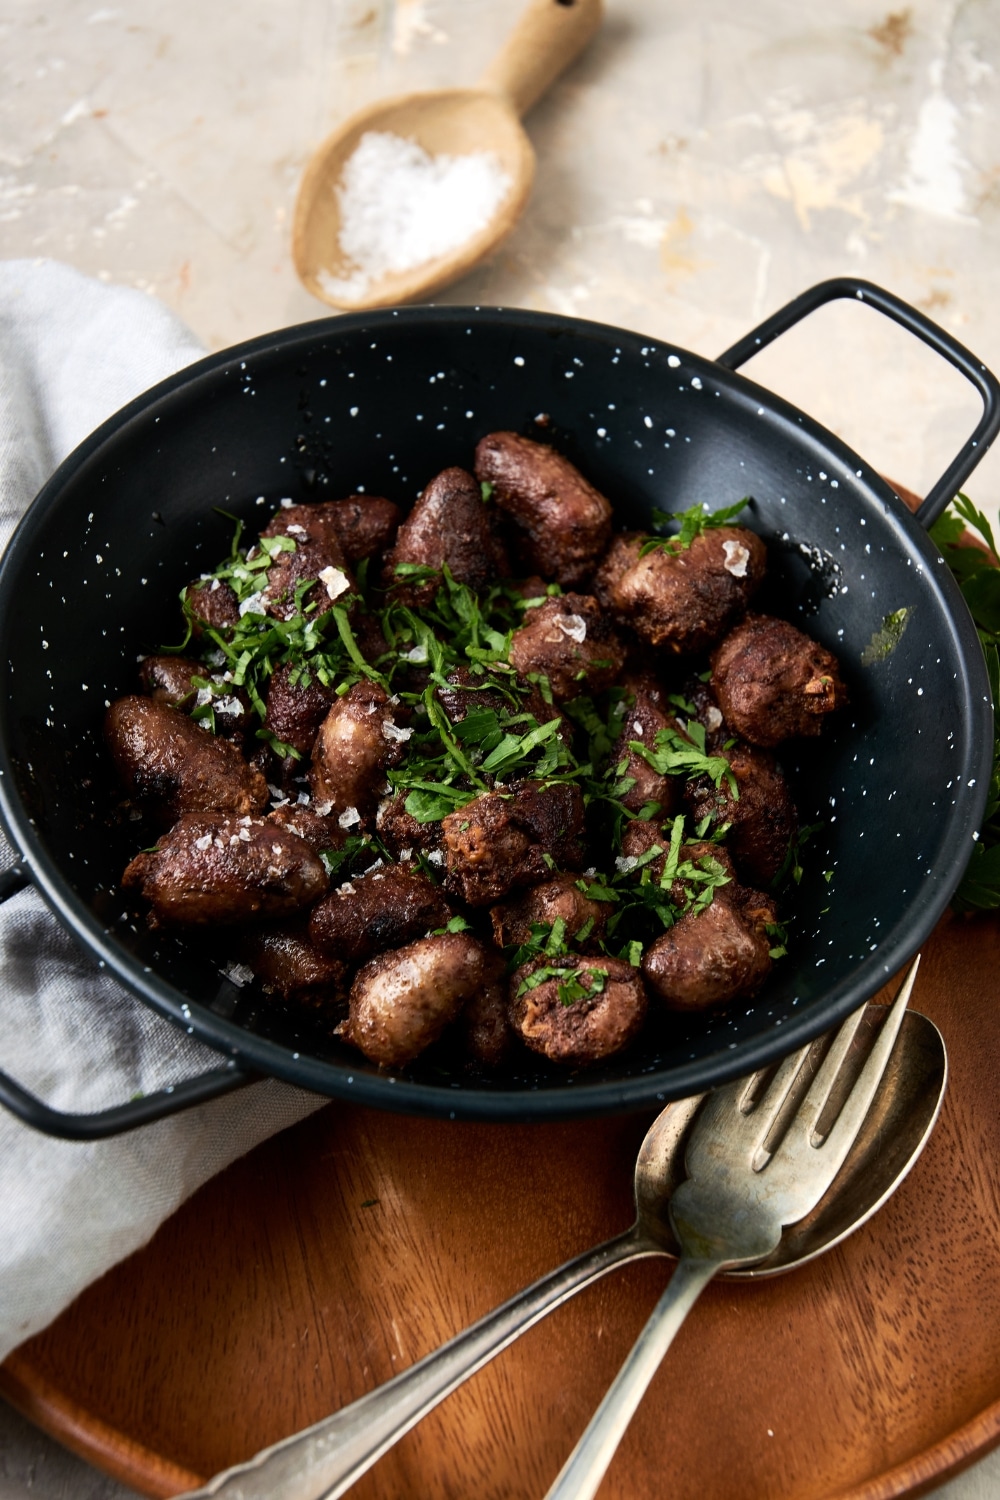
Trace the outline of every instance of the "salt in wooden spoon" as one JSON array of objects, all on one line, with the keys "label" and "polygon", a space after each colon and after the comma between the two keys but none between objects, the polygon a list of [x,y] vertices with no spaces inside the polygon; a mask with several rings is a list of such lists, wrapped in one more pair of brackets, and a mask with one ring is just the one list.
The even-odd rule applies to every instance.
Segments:
[{"label": "salt in wooden spoon", "polygon": [[[300,280],[313,295],[331,305],[353,310],[390,306],[425,298],[461,277],[492,252],[513,229],[528,199],[534,175],[535,154],[520,120],[594,34],[601,21],[604,0],[530,0],[510,38],[474,88],[414,92],[370,105],[339,126],[317,149],[307,166],[296,203],[292,239],[293,258]],[[345,258],[340,247],[341,216],[336,186],[361,137],[368,131],[388,132],[415,142],[432,156],[492,152],[511,181],[509,190],[486,225],[449,252],[410,269],[386,273],[353,290],[341,285],[331,292],[331,282],[349,283],[355,268]]]}]

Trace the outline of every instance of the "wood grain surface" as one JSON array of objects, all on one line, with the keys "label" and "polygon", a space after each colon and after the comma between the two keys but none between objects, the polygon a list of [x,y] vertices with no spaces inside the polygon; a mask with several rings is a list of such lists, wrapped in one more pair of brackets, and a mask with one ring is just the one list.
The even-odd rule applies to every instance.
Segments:
[{"label": "wood grain surface", "polygon": [[[230,1167],[184,1206],[146,1247],[94,1285],[49,1329],[22,1347],[0,1369],[0,1390],[24,1412],[94,1462],[151,1496],[170,1496],[366,1392],[556,1263],[631,1223],[631,1163],[651,1116],[515,1127],[414,1120],[335,1103]],[[761,1284],[717,1283],[709,1288],[675,1342],[605,1481],[601,1497],[686,1500],[886,1500],[939,1483],[1000,1439],[1000,939],[996,920],[946,918],[927,946],[913,1004],[937,1021],[949,1047],[951,1078],[939,1125],[923,1157],[890,1203],[846,1244],[798,1272]],[[357,1484],[358,1499],[505,1500],[542,1496],[597,1404],[670,1274],[665,1259],[621,1269],[555,1312],[443,1404]]]}]

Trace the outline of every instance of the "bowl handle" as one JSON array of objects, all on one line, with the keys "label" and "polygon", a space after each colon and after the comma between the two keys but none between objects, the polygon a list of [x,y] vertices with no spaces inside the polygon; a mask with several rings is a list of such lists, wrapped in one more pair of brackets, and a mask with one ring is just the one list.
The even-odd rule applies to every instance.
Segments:
[{"label": "bowl handle", "polygon": [[916,518],[926,529],[939,517],[985,454],[1000,429],[1000,383],[985,365],[945,330],[903,300],[870,282],[843,276],[821,282],[785,305],[718,357],[718,363],[735,370],[814,310],[835,299],[850,298],[865,302],[910,331],[960,371],[979,391],[983,400],[983,414],[971,436],[916,511]]},{"label": "bowl handle", "polygon": [[[222,1066],[159,1091],[98,1112],[72,1113],[57,1110],[43,1102],[0,1069],[0,1104],[24,1123],[46,1134],[69,1140],[86,1141],[107,1138],[163,1118],[256,1081],[260,1075],[245,1071],[231,1061]],[[0,903],[31,883],[31,877],[24,865],[17,863],[0,873]]]}]

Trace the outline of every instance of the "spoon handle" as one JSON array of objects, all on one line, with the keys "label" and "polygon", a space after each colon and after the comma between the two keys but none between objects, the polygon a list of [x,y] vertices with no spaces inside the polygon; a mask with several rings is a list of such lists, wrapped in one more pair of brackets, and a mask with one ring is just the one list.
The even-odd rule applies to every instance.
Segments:
[{"label": "spoon handle", "polygon": [[706,1285],[725,1262],[718,1260],[701,1260],[683,1254],[668,1285],[584,1433],[546,1496],[546,1500],[592,1500],[627,1428],[649,1384],[687,1314]]},{"label": "spoon handle", "polygon": [[320,1500],[336,1500],[405,1433],[457,1387],[550,1311],[610,1270],[629,1261],[662,1252],[634,1226],[629,1231],[586,1252],[529,1286],[405,1371],[338,1412],[215,1477],[207,1485],[179,1500]]},{"label": "spoon handle", "polygon": [[502,49],[480,79],[479,87],[505,96],[520,117],[529,111],[560,73],[584,47],[599,27],[603,12],[603,0],[530,0]]}]

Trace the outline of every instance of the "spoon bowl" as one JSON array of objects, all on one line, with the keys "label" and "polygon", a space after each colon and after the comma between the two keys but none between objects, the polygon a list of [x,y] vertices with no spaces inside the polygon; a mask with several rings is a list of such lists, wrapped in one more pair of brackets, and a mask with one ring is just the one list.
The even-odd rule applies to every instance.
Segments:
[{"label": "spoon bowl", "polygon": [[[753,1265],[718,1272],[725,1279],[758,1280],[798,1268],[834,1247],[870,1219],[894,1192],[917,1160],[938,1118],[947,1082],[947,1056],[944,1042],[936,1025],[918,1012],[908,1011],[903,1020],[890,1061],[861,1129],[831,1189],[805,1218],[783,1229],[779,1245],[767,1259]],[[685,1151],[705,1094],[671,1104],[657,1117],[643,1141],[637,1158],[634,1183],[638,1226],[657,1241],[663,1254],[676,1260],[681,1255],[668,1212],[670,1199],[685,1177]],[[877,1021],[881,1008],[869,1006],[856,1042],[862,1045]]]},{"label": "spoon bowl", "polygon": [[[349,311],[391,306],[429,296],[466,273],[490,254],[513,229],[530,195],[535,169],[534,150],[517,116],[503,97],[480,89],[450,89],[409,94],[375,104],[352,117],[321,145],[308,164],[299,193],[293,228],[293,255],[298,275],[309,292],[329,304]],[[336,186],[364,134],[383,131],[417,143],[431,156],[492,152],[510,183],[491,220],[455,249],[410,269],[388,272],[365,283],[341,247],[342,213]],[[358,290],[350,290],[353,278]]]},{"label": "spoon bowl", "polygon": [[[667,1213],[676,1235],[677,1265],[667,1286],[589,1424],[546,1495],[546,1500],[592,1500],[648,1387],[691,1308],[714,1277],[726,1269],[770,1267],[772,1273],[790,1269],[831,1248],[868,1218],[905,1176],[923,1148],[935,1120],[947,1080],[944,1042],[932,1025],[912,1052],[896,1047],[920,960],[917,956],[881,1026],[871,1032],[872,1007],[854,1013],[830,1036],[828,1049],[814,1043],[791,1054],[776,1067],[712,1093],[690,1119],[690,1128],[660,1140],[659,1119],[646,1136],[637,1166],[637,1230],[664,1242],[663,1199],[666,1176],[681,1158],[685,1173],[670,1192]],[[877,1172],[883,1131],[898,1101],[903,1137],[885,1172]],[[836,1212],[836,1201],[845,1190],[843,1171],[863,1135],[867,1145],[855,1170],[848,1208]],[[787,1230],[814,1215],[812,1229],[791,1246]],[[911,1093],[911,1067],[915,1058],[918,1087]],[[828,1199],[834,1215],[824,1221],[822,1210]]]},{"label": "spoon bowl", "polygon": [[[315,151],[302,178],[293,221],[292,252],[296,270],[307,290],[330,305],[349,310],[364,310],[424,299],[461,277],[494,251],[515,226],[531,192],[536,156],[519,119],[587,42],[600,24],[603,0],[531,0],[505,46],[475,88],[454,88],[405,94],[368,106],[339,126]],[[342,216],[338,185],[363,135],[380,131],[415,143],[432,157],[492,153],[509,184],[488,222],[449,251],[407,269],[366,277],[344,252],[341,243]]]}]

